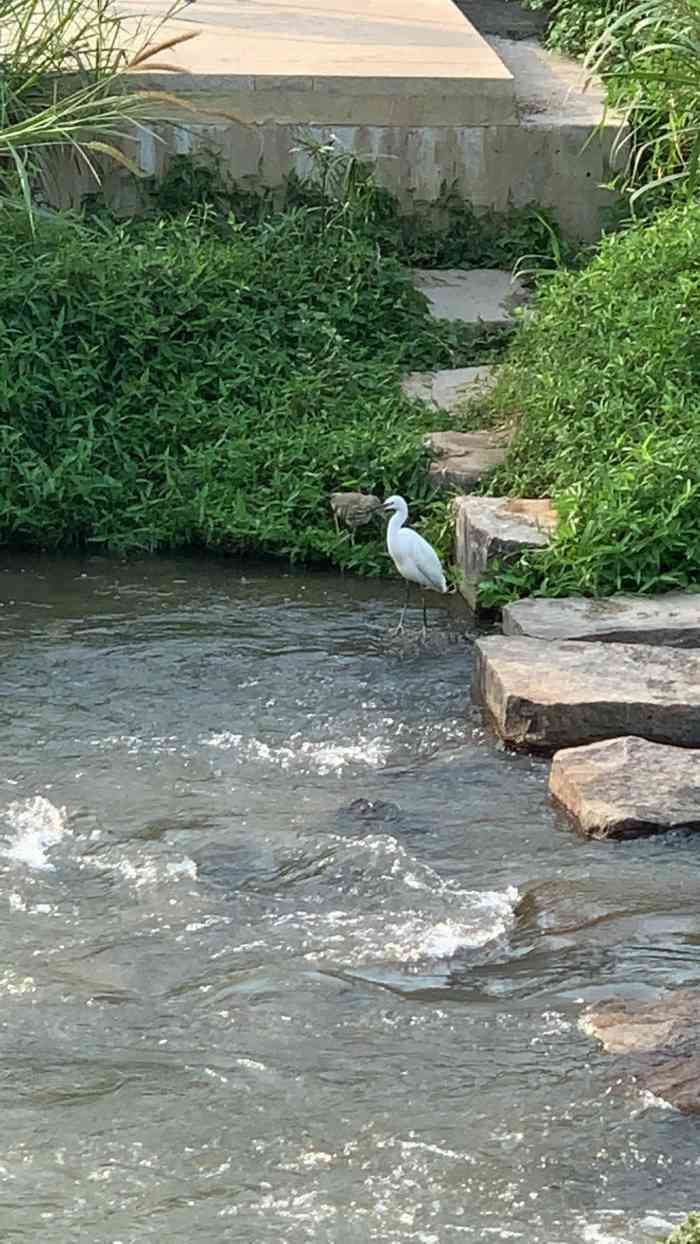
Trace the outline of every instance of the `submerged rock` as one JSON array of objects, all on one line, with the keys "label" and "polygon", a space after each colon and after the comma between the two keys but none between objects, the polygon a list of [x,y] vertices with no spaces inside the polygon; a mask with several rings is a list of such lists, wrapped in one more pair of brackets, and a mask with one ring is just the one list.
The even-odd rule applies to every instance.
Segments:
[{"label": "submerged rock", "polygon": [[681,829],[700,830],[700,751],[662,745],[637,737],[623,737],[585,746],[558,751],[554,756],[549,781],[550,792],[574,819],[583,833],[595,838],[628,838]]},{"label": "submerged rock", "polygon": [[620,594],[609,598],[591,599],[576,596],[562,599],[526,598],[505,606],[502,612],[503,634],[554,640],[590,640],[684,647],[700,647],[700,593],[675,592],[649,597]]},{"label": "submerged rock", "polygon": [[607,1053],[631,1056],[627,1069],[638,1087],[686,1114],[700,1113],[700,1056],[696,1052],[700,1035],[700,992],[682,989],[650,1004],[621,999],[613,999],[590,1008],[579,1021],[582,1030],[600,1042]]},{"label": "submerged rock", "polygon": [[362,821],[397,821],[401,815],[401,811],[397,804],[381,800],[374,801],[363,798],[358,798],[350,804],[339,809],[337,815],[341,817]]},{"label": "submerged rock", "polygon": [[589,1009],[582,1018],[580,1026],[584,1032],[598,1040],[606,1053],[645,1053],[659,1049],[675,1053],[685,1049],[689,1052],[700,1036],[700,992],[693,990],[679,990],[650,1003],[618,998],[597,1004]]},{"label": "submerged rock", "polygon": [[632,734],[652,741],[685,747],[700,747],[700,653],[645,645],[618,644],[612,660],[609,647],[596,643],[548,642],[536,639],[493,636],[476,641],[472,694],[482,706],[502,739],[511,746],[545,753]]}]

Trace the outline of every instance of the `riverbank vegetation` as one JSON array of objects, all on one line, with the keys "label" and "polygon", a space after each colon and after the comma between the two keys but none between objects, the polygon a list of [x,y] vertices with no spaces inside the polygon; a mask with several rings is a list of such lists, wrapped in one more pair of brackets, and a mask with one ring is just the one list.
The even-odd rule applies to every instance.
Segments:
[{"label": "riverbank vegetation", "polygon": [[506,464],[488,482],[488,492],[532,497],[551,496],[561,520],[548,549],[528,552],[507,568],[496,567],[481,589],[481,604],[492,607],[521,595],[608,594],[617,591],[656,592],[674,588],[697,589],[700,584],[700,212],[697,173],[700,150],[700,7],[695,0],[649,0],[643,5],[565,0],[556,7],[549,42],[573,42],[608,74],[609,89],[626,94],[633,131],[632,156],[625,186],[631,218],[575,271],[560,270],[540,285],[532,316],[523,321],[512,343],[498,385],[482,414],[493,423],[509,422],[514,433]]},{"label": "riverbank vegetation", "polygon": [[184,215],[158,209],[151,218],[119,225],[99,212],[85,219],[55,218],[39,223],[34,237],[21,213],[7,218],[0,240],[0,354],[0,539],[46,547],[86,543],[124,552],[189,544],[283,555],[295,559],[322,558],[348,568],[377,573],[386,563],[379,537],[354,541],[334,530],[328,498],[332,490],[401,491],[428,508],[424,438],[432,423],[430,412],[402,397],[399,380],[407,370],[487,361],[502,344],[499,335],[431,320],[401,261],[381,252],[363,199],[355,209],[349,199],[333,204],[320,200],[245,221],[201,206]]}]

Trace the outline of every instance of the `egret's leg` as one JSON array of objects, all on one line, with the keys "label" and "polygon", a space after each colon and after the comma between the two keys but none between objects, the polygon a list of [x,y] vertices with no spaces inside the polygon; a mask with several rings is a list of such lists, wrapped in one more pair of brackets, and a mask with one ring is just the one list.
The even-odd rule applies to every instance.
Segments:
[{"label": "egret's leg", "polygon": [[403,608],[401,611],[399,623],[395,633],[397,634],[401,634],[404,628],[403,626],[405,613],[409,603],[410,585],[409,580],[406,580],[406,590]]},{"label": "egret's leg", "polygon": [[421,595],[423,614],[423,620],[422,637],[424,640],[427,636],[428,627],[427,622],[426,604],[425,593],[423,589],[421,589]]}]

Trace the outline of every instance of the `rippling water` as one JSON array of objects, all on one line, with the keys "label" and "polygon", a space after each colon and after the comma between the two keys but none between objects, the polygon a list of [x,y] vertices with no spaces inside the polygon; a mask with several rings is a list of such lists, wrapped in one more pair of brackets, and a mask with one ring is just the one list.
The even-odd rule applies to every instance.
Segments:
[{"label": "rippling water", "polygon": [[700,984],[700,841],[681,836],[636,844],[587,844],[549,807],[545,763],[502,753],[469,708],[470,636],[455,601],[433,614],[437,626],[425,650],[388,640],[402,594],[398,585],[283,573],[269,566],[176,559],[133,563],[4,555],[0,577],[0,996],[2,1029],[0,1171],[1,1240],[138,1244],[149,1239],[187,1244],[418,1241],[521,1239],[528,1244],[634,1244],[655,1234],[649,1215],[674,1218],[699,1201],[700,1124],[638,1094],[615,1059],[602,1055],[577,1027],[583,1003],[613,993],[641,996],[666,987]]}]

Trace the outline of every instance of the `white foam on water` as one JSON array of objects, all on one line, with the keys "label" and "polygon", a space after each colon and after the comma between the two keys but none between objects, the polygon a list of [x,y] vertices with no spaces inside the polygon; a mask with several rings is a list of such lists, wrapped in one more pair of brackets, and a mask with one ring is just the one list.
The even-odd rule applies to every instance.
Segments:
[{"label": "white foam on water", "polygon": [[197,864],[188,856],[178,861],[164,863],[158,860],[133,861],[125,857],[118,860],[113,867],[115,872],[119,873],[124,879],[133,884],[134,889],[138,889],[157,886],[168,880],[197,880]]},{"label": "white foam on water", "polygon": [[36,992],[36,984],[34,980],[31,976],[20,977],[12,970],[8,968],[0,977],[0,996],[7,995],[13,996],[32,993]]},{"label": "white foam on water", "polygon": [[59,809],[43,796],[35,796],[35,798],[12,802],[2,815],[10,830],[6,835],[9,840],[3,852],[7,857],[32,869],[45,870],[54,868],[46,854],[49,848],[57,844],[67,831],[65,822],[66,812],[64,808]]},{"label": "white foam on water", "polygon": [[348,767],[359,766],[377,768],[385,764],[390,753],[390,741],[379,736],[369,737],[361,736],[354,743],[336,744],[326,741],[315,742],[296,735],[292,736],[287,745],[273,746],[255,737],[248,737],[228,731],[209,734],[199,740],[202,745],[221,751],[234,752],[242,763],[259,761],[286,770],[297,768],[313,771],[322,776],[341,772]]},{"label": "white foam on water", "polygon": [[413,963],[450,960],[463,949],[480,947],[504,938],[514,923],[518,892],[513,886],[501,891],[468,891],[442,879],[433,869],[419,862],[391,835],[370,835],[361,839],[341,839],[324,861],[324,876],[314,873],[313,886],[322,883],[345,895],[347,903],[334,910],[317,911],[301,905],[294,913],[270,914],[270,922],[288,938],[295,933],[300,936],[304,957],[319,962],[338,961],[348,966],[380,962]]}]

